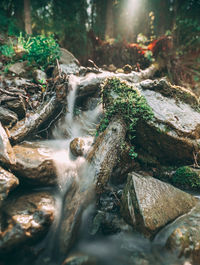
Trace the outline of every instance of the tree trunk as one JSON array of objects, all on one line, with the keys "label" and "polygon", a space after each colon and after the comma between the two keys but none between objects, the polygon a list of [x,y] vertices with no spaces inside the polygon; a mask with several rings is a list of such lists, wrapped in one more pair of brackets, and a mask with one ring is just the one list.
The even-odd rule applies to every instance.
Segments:
[{"label": "tree trunk", "polygon": [[24,0],[24,14],[25,26],[25,30],[28,35],[32,35],[31,17],[31,11],[30,0]]},{"label": "tree trunk", "polygon": [[105,39],[108,38],[113,38],[114,34],[114,25],[113,10],[113,2],[112,0],[108,0],[106,14],[106,24],[105,35]]}]

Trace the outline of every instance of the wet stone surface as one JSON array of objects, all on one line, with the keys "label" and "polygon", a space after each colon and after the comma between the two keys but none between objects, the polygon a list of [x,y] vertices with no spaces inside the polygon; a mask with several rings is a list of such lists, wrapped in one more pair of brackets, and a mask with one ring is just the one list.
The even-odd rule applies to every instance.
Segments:
[{"label": "wet stone surface", "polygon": [[27,243],[35,242],[40,239],[41,236],[45,234],[47,230],[54,220],[55,210],[54,200],[51,195],[46,192],[38,192],[10,199],[4,206],[2,210],[2,215],[0,229],[1,227],[0,236],[0,251],[2,255],[15,249],[20,247]]}]

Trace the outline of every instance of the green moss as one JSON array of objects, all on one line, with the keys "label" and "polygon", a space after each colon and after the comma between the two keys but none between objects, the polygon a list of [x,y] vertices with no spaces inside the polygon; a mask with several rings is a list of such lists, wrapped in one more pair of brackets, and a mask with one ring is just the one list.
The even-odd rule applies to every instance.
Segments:
[{"label": "green moss", "polygon": [[173,176],[172,181],[173,184],[178,185],[184,188],[189,188],[196,189],[200,187],[200,176],[195,169],[193,169],[188,166],[185,166],[178,168]]},{"label": "green moss", "polygon": [[[127,126],[127,140],[132,141],[135,137],[135,130],[137,123],[140,119],[143,120],[151,120],[153,117],[153,113],[151,109],[148,105],[145,98],[141,96],[139,92],[135,87],[128,85],[128,82],[122,81],[118,78],[108,78],[105,82],[102,87],[102,99],[105,113],[104,117],[101,121],[97,134],[104,131],[107,127],[111,119],[115,116],[119,116],[123,118]],[[136,154],[133,147],[130,152],[130,156],[135,159]]]}]

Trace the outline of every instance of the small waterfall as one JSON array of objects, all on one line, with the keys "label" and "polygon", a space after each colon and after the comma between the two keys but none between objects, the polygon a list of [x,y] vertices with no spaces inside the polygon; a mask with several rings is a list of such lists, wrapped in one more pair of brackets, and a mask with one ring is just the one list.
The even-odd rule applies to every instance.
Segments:
[{"label": "small waterfall", "polygon": [[68,127],[66,128],[70,136],[72,136],[72,132],[71,129],[73,126],[73,118],[74,108],[76,96],[77,88],[79,80],[79,78],[73,75],[72,74],[69,78],[69,91],[67,99],[67,108],[68,106],[67,114],[65,118],[65,123]]},{"label": "small waterfall", "polygon": [[61,129],[65,129],[67,132],[68,138],[64,140],[59,131],[59,126],[53,134],[57,140],[50,141],[49,144],[55,148],[55,152],[52,155],[53,160],[56,168],[57,174],[58,189],[55,195],[56,205],[56,217],[54,223],[45,240],[45,250],[43,254],[35,263],[35,265],[42,264],[51,264],[53,265],[58,264],[59,254],[59,250],[54,251],[57,249],[56,240],[59,235],[61,220],[62,222],[63,206],[65,200],[65,196],[70,189],[73,183],[76,182],[81,186],[82,178],[86,181],[85,177],[87,178],[89,175],[87,171],[84,167],[86,160],[84,156],[75,157],[71,152],[70,147],[70,143],[74,138],[79,137],[84,141],[84,152],[87,153],[93,142],[94,137],[89,134],[94,133],[96,126],[96,122],[101,114],[102,112],[102,106],[98,105],[95,109],[81,112],[79,116],[74,117],[74,112],[77,89],[80,78],[76,76],[72,75],[69,78],[69,92],[67,96],[67,112],[64,121],[61,125]]}]

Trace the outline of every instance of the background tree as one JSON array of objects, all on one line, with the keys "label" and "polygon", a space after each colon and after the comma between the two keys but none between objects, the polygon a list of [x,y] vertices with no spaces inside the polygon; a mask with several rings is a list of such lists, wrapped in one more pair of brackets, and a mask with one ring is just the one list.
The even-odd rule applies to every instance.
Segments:
[{"label": "background tree", "polygon": [[32,35],[32,31],[31,18],[31,11],[30,0],[24,0],[24,17],[25,27],[25,31],[28,35]]}]

